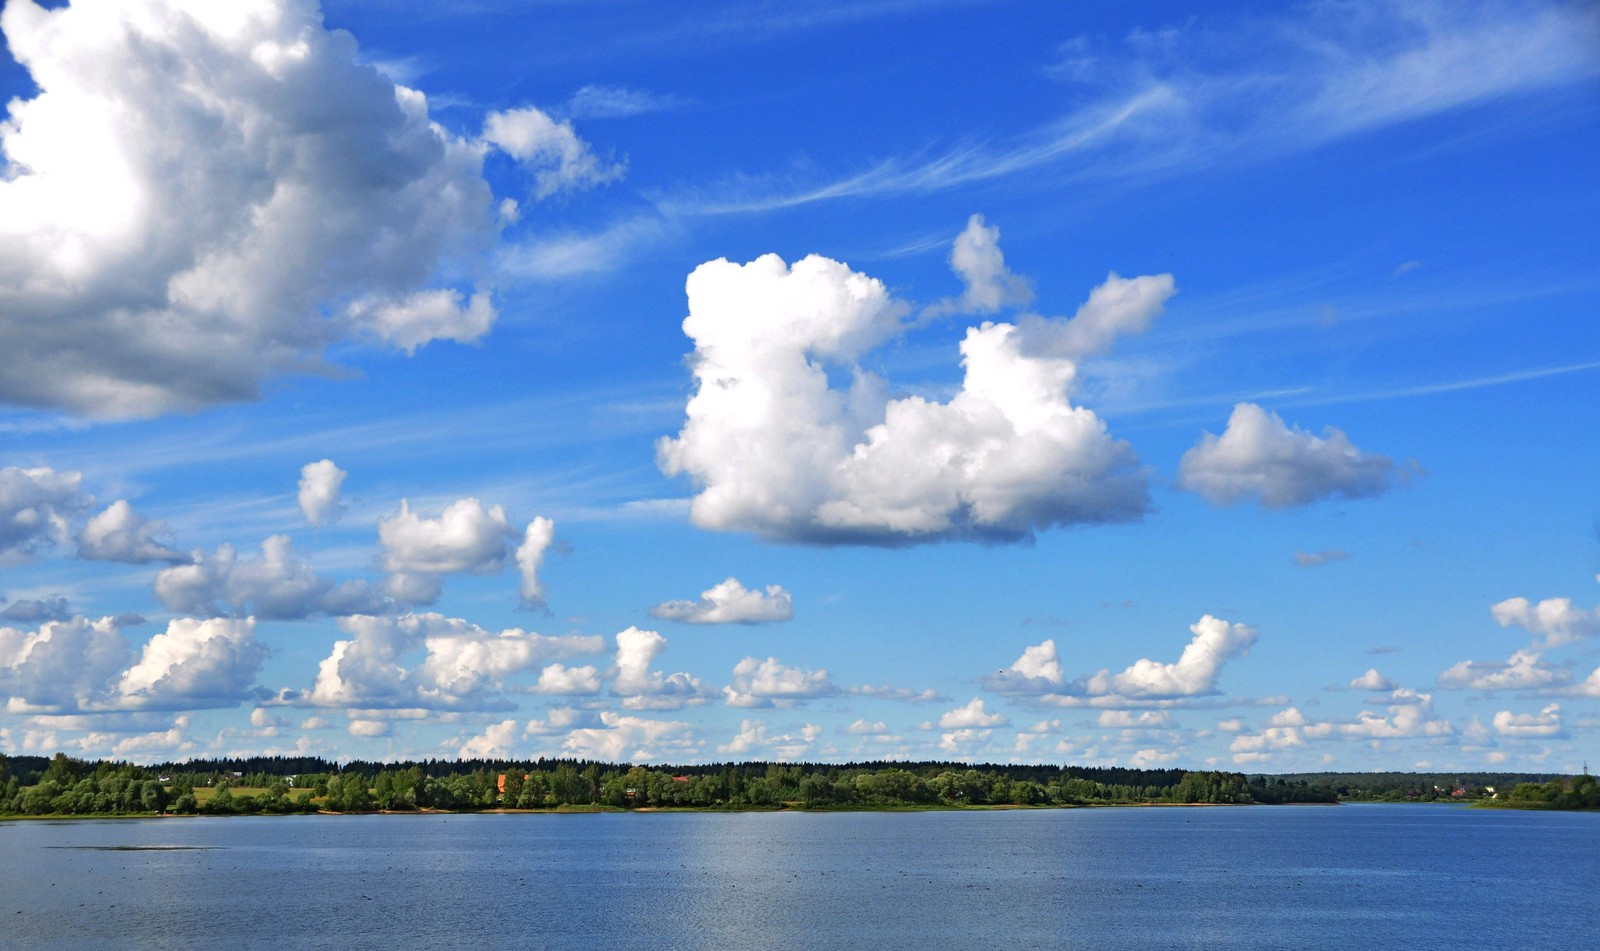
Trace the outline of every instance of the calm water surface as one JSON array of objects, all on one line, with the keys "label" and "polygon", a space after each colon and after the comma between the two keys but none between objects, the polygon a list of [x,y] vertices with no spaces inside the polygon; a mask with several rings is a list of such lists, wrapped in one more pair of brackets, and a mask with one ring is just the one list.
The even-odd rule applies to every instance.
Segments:
[{"label": "calm water surface", "polygon": [[283,817],[0,823],[0,948],[829,948],[1024,949],[1293,948],[1386,949],[1402,947],[1600,949],[1600,814],[1491,811],[1428,805],[1348,805],[1339,807],[1145,808],[992,812]]}]

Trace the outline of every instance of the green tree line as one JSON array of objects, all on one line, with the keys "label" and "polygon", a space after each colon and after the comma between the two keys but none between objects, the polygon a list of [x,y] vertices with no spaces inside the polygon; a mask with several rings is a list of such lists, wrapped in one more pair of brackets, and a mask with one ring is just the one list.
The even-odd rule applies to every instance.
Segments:
[{"label": "green tree line", "polygon": [[1543,783],[1525,782],[1514,785],[1498,804],[1526,808],[1573,809],[1600,809],[1600,783],[1592,776],[1585,774],[1568,779],[1555,779]]},{"label": "green tree line", "polygon": [[[16,763],[0,755],[0,815],[100,815],[174,813],[220,814],[439,810],[599,808],[794,808],[821,809],[998,806],[1048,806],[1153,803],[1248,803],[1254,801],[1247,778],[1237,773],[1050,767],[978,767],[949,763],[901,764],[785,764],[760,762],[660,768],[569,761],[372,764],[335,764],[313,759],[275,762],[205,761],[144,767],[123,763],[89,763],[58,754],[49,761]],[[315,772],[283,773],[286,765],[320,767]]]},{"label": "green tree line", "polygon": [[1541,808],[1600,808],[1600,787],[1591,776],[1559,777],[1524,774],[1303,774],[1272,776],[1226,772],[1003,764],[972,765],[948,762],[839,764],[747,762],[652,768],[580,760],[363,762],[341,764],[313,757],[198,760],[145,767],[124,763],[82,761],[57,753],[53,758],[0,756],[0,815],[260,814],[434,810],[636,808],[767,809],[849,809],[1142,804],[1275,804],[1372,800],[1486,799],[1498,788],[1495,804]]}]

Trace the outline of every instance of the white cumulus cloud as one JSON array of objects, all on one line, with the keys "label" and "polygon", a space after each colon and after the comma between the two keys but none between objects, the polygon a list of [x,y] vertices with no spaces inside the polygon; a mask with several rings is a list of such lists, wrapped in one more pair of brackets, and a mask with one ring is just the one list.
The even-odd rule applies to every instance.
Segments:
[{"label": "white cumulus cloud", "polygon": [[531,736],[551,736],[563,734],[588,722],[599,723],[598,719],[584,711],[569,707],[558,707],[548,710],[544,720],[529,720],[524,727],[524,734]]},{"label": "white cumulus cloud", "polygon": [[487,330],[485,303],[423,321],[392,316],[458,291],[437,285],[498,236],[492,193],[481,172],[486,145],[451,135],[430,120],[424,95],[396,85],[361,60],[351,35],[325,29],[315,0],[264,0],[217,4],[162,0],[83,0],[49,11],[28,0],[15,0],[0,18],[10,51],[39,88],[36,96],[11,100],[0,134],[0,313],[0,401],[111,417],[139,416],[254,397],[263,378],[275,372],[316,369],[330,343],[371,335],[409,349],[430,338],[472,339]]},{"label": "white cumulus cloud", "polygon": [[751,708],[755,707],[790,706],[796,702],[835,695],[841,691],[831,682],[825,669],[812,670],[786,666],[773,657],[762,659],[748,656],[737,663],[733,670],[732,681],[723,691],[726,703],[730,706]]},{"label": "white cumulus cloud", "polygon": [[128,736],[118,741],[111,749],[111,756],[120,759],[126,758],[136,762],[151,762],[158,757],[169,760],[179,754],[190,753],[197,749],[197,744],[189,740],[186,734],[190,724],[189,716],[178,716],[168,730]]},{"label": "white cumulus cloud", "polygon": [[1092,696],[1114,696],[1133,699],[1144,699],[1193,697],[1214,693],[1220,673],[1227,662],[1246,655],[1258,635],[1255,628],[1206,615],[1189,627],[1194,636],[1174,664],[1143,658],[1115,676],[1106,670],[1075,682],[1076,691]]},{"label": "white cumulus cloud", "polygon": [[1513,653],[1506,662],[1461,661],[1442,672],[1437,679],[1441,687],[1457,689],[1494,690],[1529,690],[1559,685],[1567,679],[1566,672],[1543,661],[1537,651],[1521,650]]},{"label": "white cumulus cloud", "polygon": [[965,288],[961,298],[942,301],[929,309],[929,314],[952,313],[994,313],[1008,306],[1024,306],[1032,300],[1032,289],[1026,279],[1013,273],[1006,267],[999,243],[1000,232],[997,227],[987,226],[982,215],[974,214],[969,218],[966,228],[955,240],[949,258],[950,267],[963,281]]},{"label": "white cumulus cloud", "polygon": [[1359,498],[1380,495],[1394,484],[1394,465],[1388,458],[1360,451],[1340,429],[1326,428],[1322,437],[1286,424],[1279,416],[1249,402],[1237,404],[1221,437],[1208,433],[1180,459],[1178,485],[1219,506],[1233,505],[1243,499],[1253,499],[1264,508],[1275,509],[1294,507],[1337,496]]},{"label": "white cumulus cloud", "polygon": [[[1095,413],[1069,402],[1080,359],[1109,343],[1111,334],[1145,325],[1173,291],[1170,276],[1122,279],[1112,275],[1072,320],[1033,319],[1022,324],[988,323],[969,329],[960,347],[966,376],[959,392],[943,404],[916,396],[888,399],[887,382],[859,367],[858,358],[900,331],[906,308],[878,281],[827,258],[812,255],[790,266],[773,254],[741,266],[722,259],[700,265],[687,280],[689,312],[683,327],[696,346],[691,365],[697,383],[679,436],[658,443],[658,463],[668,475],[687,475],[698,488],[690,509],[692,523],[707,529],[752,531],[771,539],[812,543],[906,544],[962,537],[1021,539],[1053,526],[1140,518],[1148,504],[1147,478],[1128,444],[1113,439]],[[851,379],[847,387],[831,385],[830,369]]]},{"label": "white cumulus cloud", "polygon": [[1600,606],[1590,610],[1577,609],[1570,598],[1550,598],[1534,603],[1525,598],[1518,597],[1499,602],[1491,607],[1492,614],[1503,627],[1517,626],[1527,630],[1546,647],[1559,647],[1600,635]]},{"label": "white cumulus cloud", "polygon": [[1305,736],[1319,738],[1337,736],[1355,737],[1374,740],[1448,736],[1455,732],[1450,721],[1437,717],[1433,710],[1431,695],[1401,687],[1391,693],[1387,716],[1369,711],[1362,711],[1353,722],[1326,721],[1306,724],[1303,728]]},{"label": "white cumulus cloud", "polygon": [[114,681],[131,659],[131,650],[112,617],[104,617],[96,621],[75,617],[61,621],[46,621],[34,632],[0,626],[0,694],[8,698],[7,706],[12,709],[70,712],[114,704]]},{"label": "white cumulus cloud", "polygon": [[507,719],[486,726],[484,733],[468,738],[457,751],[457,757],[461,759],[504,759],[510,756],[513,745],[519,737],[516,720]]},{"label": "white cumulus cloud", "polygon": [[249,719],[250,726],[257,731],[258,735],[265,737],[275,737],[285,725],[285,721],[266,708],[258,706],[252,709]]},{"label": "white cumulus cloud", "polygon": [[1252,734],[1238,733],[1231,742],[1229,748],[1235,762],[1243,764],[1265,762],[1275,753],[1297,749],[1305,746],[1305,740],[1299,728],[1292,726],[1267,727],[1259,733]]},{"label": "white cumulus cloud", "polygon": [[1554,738],[1564,735],[1560,714],[1560,704],[1553,703],[1546,706],[1538,714],[1515,714],[1510,711],[1498,711],[1493,718],[1493,725],[1496,732],[1503,736],[1518,738]]},{"label": "white cumulus cloud", "polygon": [[349,473],[339,468],[330,458],[308,463],[302,467],[297,496],[298,505],[306,521],[314,527],[335,523],[346,508],[339,500],[342,484]]},{"label": "white cumulus cloud", "polygon": [[598,636],[546,636],[514,628],[494,633],[464,620],[428,613],[381,617],[359,615],[339,619],[339,627],[351,637],[335,642],[328,657],[321,662],[312,690],[286,699],[315,706],[366,708],[372,710],[416,709],[421,710],[480,709],[506,706],[499,698],[510,678],[556,659],[599,653],[605,644]]},{"label": "white cumulus cloud", "polygon": [[353,736],[363,738],[373,738],[387,736],[391,730],[391,725],[390,721],[355,718],[348,721],[347,730]]},{"label": "white cumulus cloud", "polygon": [[430,604],[439,597],[443,575],[460,572],[487,574],[501,571],[509,551],[508,539],[516,536],[501,505],[486,509],[477,498],[464,498],[448,504],[437,517],[428,518],[412,511],[407,501],[402,500],[399,512],[378,521],[378,533],[383,552],[383,568],[390,573],[384,589],[397,600],[417,604]]},{"label": "white cumulus cloud", "polygon": [[546,588],[539,576],[546,552],[554,539],[554,521],[544,517],[535,517],[526,527],[522,541],[514,552],[520,576],[520,595],[523,605],[530,607],[543,607],[546,599]]},{"label": "white cumulus cloud", "polygon": [[420,347],[434,340],[450,340],[462,343],[474,343],[488,332],[498,315],[489,292],[477,291],[469,297],[456,289],[432,289],[394,298],[357,301],[349,306],[348,315],[357,325],[410,355]]},{"label": "white cumulus cloud", "polygon": [[986,710],[983,699],[974,697],[967,705],[947,711],[941,715],[937,722],[937,727],[941,729],[954,730],[1003,726],[1009,722],[1005,716],[997,712],[992,713]]},{"label": "white cumulus cloud", "polygon": [[659,760],[692,756],[698,751],[699,743],[690,724],[680,721],[659,721],[606,711],[601,713],[601,726],[575,729],[568,734],[563,743],[564,750],[572,756],[616,763]]},{"label": "white cumulus cloud", "polygon": [[615,672],[611,687],[612,693],[623,698],[623,706],[628,709],[677,709],[686,705],[704,703],[710,698],[710,692],[696,677],[682,672],[666,674],[651,669],[656,658],[667,646],[667,639],[657,632],[630,627],[616,635]]},{"label": "white cumulus cloud", "polygon": [[988,743],[993,733],[993,729],[963,728],[941,733],[938,746],[942,752],[957,755],[969,755]]},{"label": "white cumulus cloud", "polygon": [[[81,490],[82,476],[77,472],[59,472],[47,467],[30,468],[6,467],[0,470],[0,564],[25,558],[66,539],[69,531],[68,518],[88,508],[93,499]],[[0,355],[0,363],[7,359]],[[0,329],[0,340],[5,332]],[[0,189],[6,185],[0,180]]]},{"label": "white cumulus cloud", "polygon": [[774,735],[770,734],[766,723],[757,720],[747,719],[741,721],[740,730],[728,743],[717,747],[717,753],[736,755],[747,758],[756,758],[758,753],[781,762],[800,759],[810,750],[815,741],[822,733],[822,728],[814,724],[805,724],[797,731]]},{"label": "white cumulus cloud", "polygon": [[593,696],[601,690],[601,681],[597,667],[592,665],[568,666],[558,663],[547,665],[542,671],[532,692],[542,694],[576,696]]},{"label": "white cumulus cloud", "polygon": [[1169,712],[1157,710],[1133,711],[1108,709],[1100,712],[1096,724],[1102,728],[1140,730],[1171,729],[1177,725]]},{"label": "white cumulus cloud", "polygon": [[314,567],[295,552],[288,536],[276,535],[263,540],[259,557],[239,557],[232,545],[221,545],[210,555],[198,550],[191,554],[191,563],[172,566],[158,571],[152,587],[167,609],[180,614],[201,616],[250,615],[265,619],[301,619],[319,615],[343,615],[382,612],[390,605],[375,587],[359,579],[336,582],[317,573]]},{"label": "white cumulus cloud", "polygon": [[649,613],[657,618],[695,624],[755,624],[788,621],[794,616],[792,597],[782,586],[774,584],[766,587],[764,591],[746,589],[736,578],[730,577],[703,592],[697,601],[681,600],[666,601],[651,608]]},{"label": "white cumulus cloud", "polygon": [[1398,686],[1394,681],[1383,675],[1377,669],[1373,668],[1348,682],[1352,689],[1380,692],[1393,691]]},{"label": "white cumulus cloud", "polygon": [[251,688],[268,651],[255,639],[255,619],[214,618],[205,620],[178,618],[170,621],[165,631],[152,637],[143,649],[139,661],[122,675],[117,688],[126,705],[145,708],[190,709],[206,706],[231,706],[253,695]]},{"label": "white cumulus cloud", "polygon": [[984,681],[985,686],[1000,693],[1038,694],[1055,692],[1065,686],[1065,676],[1057,654],[1056,644],[1053,639],[1047,639],[1039,644],[1025,647],[1022,654],[1008,669],[999,671],[986,677]]},{"label": "white cumulus cloud", "polygon": [[158,539],[168,531],[165,523],[152,520],[134,511],[127,500],[118,500],[89,519],[78,535],[78,556],[85,559],[140,564],[155,562],[180,563],[189,561],[190,557],[164,544]]},{"label": "white cumulus cloud", "polygon": [[534,106],[488,114],[482,138],[519,162],[535,176],[535,197],[542,199],[566,190],[579,190],[616,180],[626,172],[624,163],[603,160],[579,137],[569,122],[556,120]]}]

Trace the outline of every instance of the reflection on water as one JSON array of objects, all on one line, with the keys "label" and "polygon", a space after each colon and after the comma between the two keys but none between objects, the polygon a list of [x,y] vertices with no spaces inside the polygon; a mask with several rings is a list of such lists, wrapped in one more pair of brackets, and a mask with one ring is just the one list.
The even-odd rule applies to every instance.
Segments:
[{"label": "reflection on water", "polygon": [[1016,948],[1389,948],[1420,942],[1486,947],[1595,948],[1593,925],[1600,916],[1600,815],[1481,811],[1441,805],[902,813],[280,817],[0,823],[0,948],[394,947],[817,948],[843,947]]}]

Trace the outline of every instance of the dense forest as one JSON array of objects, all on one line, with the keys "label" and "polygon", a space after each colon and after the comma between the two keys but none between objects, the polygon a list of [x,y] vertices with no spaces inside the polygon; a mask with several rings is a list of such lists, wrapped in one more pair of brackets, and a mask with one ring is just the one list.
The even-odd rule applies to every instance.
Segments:
[{"label": "dense forest", "polygon": [[87,762],[59,754],[52,758],[0,755],[0,815],[131,815],[518,809],[558,810],[668,808],[731,809],[837,809],[1080,806],[1126,804],[1274,804],[1465,799],[1536,808],[1600,808],[1600,786],[1589,776],[1567,778],[1532,774],[1306,774],[1271,776],[1226,772],[938,762],[825,764],[751,762],[652,768],[575,760],[431,760],[404,763],[334,762],[309,756],[197,760],[143,767],[125,763]]}]

